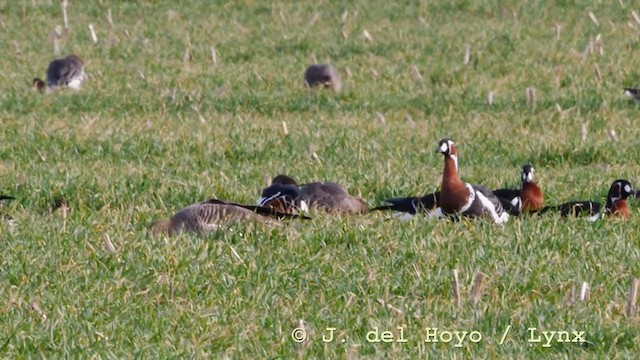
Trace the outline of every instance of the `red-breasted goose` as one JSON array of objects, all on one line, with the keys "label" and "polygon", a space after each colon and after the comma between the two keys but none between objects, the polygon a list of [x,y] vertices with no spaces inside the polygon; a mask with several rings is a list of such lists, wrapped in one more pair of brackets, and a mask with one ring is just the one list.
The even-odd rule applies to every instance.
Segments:
[{"label": "red-breasted goose", "polygon": [[520,189],[500,189],[492,191],[501,200],[504,208],[512,215],[517,215],[521,212],[534,212],[539,210],[543,207],[544,199],[543,193],[537,185],[534,179],[534,168],[529,164],[523,166],[521,176],[521,185]]},{"label": "red-breasted goose", "polygon": [[538,213],[542,214],[551,211],[558,211],[563,216],[576,216],[587,215],[589,221],[595,221],[603,218],[607,216],[620,217],[627,219],[631,218],[631,213],[627,205],[627,199],[636,194],[630,182],[622,179],[618,179],[613,182],[608,193],[606,203],[604,209],[602,209],[601,203],[593,201],[573,201],[553,206],[548,206],[541,209]]},{"label": "red-breasted goose", "polygon": [[494,222],[499,224],[507,222],[509,218],[509,214],[505,211],[500,200],[495,196],[491,190],[483,186],[464,183],[461,179],[458,170],[458,152],[455,143],[450,139],[444,139],[439,142],[438,148],[435,151],[444,155],[444,165],[440,198],[440,206],[443,214],[456,216],[461,215],[469,217],[479,217],[484,215],[488,215],[492,218]]}]

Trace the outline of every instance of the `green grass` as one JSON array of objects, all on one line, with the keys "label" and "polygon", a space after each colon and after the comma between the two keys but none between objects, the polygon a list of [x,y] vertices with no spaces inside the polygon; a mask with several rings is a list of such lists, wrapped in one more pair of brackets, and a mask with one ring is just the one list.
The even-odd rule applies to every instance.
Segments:
[{"label": "green grass", "polygon": [[[32,77],[43,76],[49,61],[56,57],[50,34],[62,21],[60,2],[38,0],[0,3],[3,56],[0,60],[0,191],[18,199],[1,207],[18,221],[15,227],[0,222],[0,353],[6,358],[67,357],[361,358],[440,358],[634,358],[640,349],[640,320],[624,316],[631,277],[640,277],[639,217],[626,222],[613,219],[591,225],[582,219],[516,219],[501,227],[486,221],[430,221],[421,217],[403,224],[382,213],[350,218],[315,215],[313,220],[273,230],[246,224],[205,238],[189,235],[153,238],[146,230],[150,223],[209,196],[253,204],[264,182],[263,176],[284,172],[303,180],[337,180],[374,207],[386,197],[416,195],[435,190],[440,182],[443,159],[432,151],[442,137],[453,137],[459,146],[463,180],[493,187],[518,186],[520,166],[531,160],[549,204],[575,199],[603,199],[613,179],[625,178],[640,187],[638,106],[622,96],[622,87],[640,85],[640,39],[629,1],[600,4],[584,1],[532,2],[516,5],[506,1],[306,2],[267,4],[255,1],[178,4],[174,2],[70,2],[70,32],[61,39],[61,55],[76,53],[85,60],[88,77],[83,89],[42,96],[29,89]],[[312,57],[333,63],[343,75],[343,93],[307,92],[302,85],[302,73]],[[586,331],[587,344],[528,345],[527,328]],[[457,346],[422,342],[429,327],[482,332],[483,341]],[[366,334],[375,328],[393,330],[402,325],[408,343],[369,343]],[[487,274],[479,303],[473,306],[468,299],[475,270]],[[52,200],[62,195],[73,209],[66,219],[47,211]],[[451,269],[459,269],[463,303],[457,309],[452,299]],[[301,319],[311,338],[302,346],[292,342],[291,333]],[[582,56],[586,46],[600,34],[604,51]],[[592,291],[587,302],[574,301],[582,283],[588,282]],[[326,327],[337,327],[335,343],[321,342]],[[526,105],[525,88],[536,88],[535,107]],[[118,251],[109,254],[102,241],[106,233]],[[463,64],[464,44],[471,45],[470,64]],[[87,24],[95,26],[99,43],[92,43]],[[210,47],[218,49],[218,66],[211,65]],[[410,66],[418,67],[423,81],[412,79]],[[194,59],[184,64],[183,55],[189,45]],[[503,345],[498,342],[509,324],[512,330]],[[105,20],[108,8],[113,12],[114,29]],[[583,123],[588,125],[587,142],[580,136]],[[496,93],[492,107],[486,101],[489,90]],[[554,24],[562,23],[560,39],[556,39]],[[618,142],[608,138],[610,129],[617,131]],[[370,32],[374,42],[364,41],[363,30]],[[632,213],[638,215],[638,202],[631,202]],[[599,26],[589,19],[590,10],[598,18]],[[282,121],[288,123],[289,136],[283,134]],[[385,124],[376,119],[376,112],[384,114]],[[310,148],[318,154],[320,163],[312,159]]]}]

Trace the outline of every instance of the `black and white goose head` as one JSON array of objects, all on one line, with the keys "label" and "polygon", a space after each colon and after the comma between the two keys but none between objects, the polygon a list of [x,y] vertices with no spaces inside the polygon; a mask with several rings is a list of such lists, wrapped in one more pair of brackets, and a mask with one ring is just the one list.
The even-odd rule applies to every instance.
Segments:
[{"label": "black and white goose head", "polygon": [[257,205],[260,206],[273,208],[284,213],[297,213],[298,211],[307,212],[309,208],[305,201],[300,200],[300,190],[296,185],[290,184],[274,183],[263,190],[261,196],[258,200]]},{"label": "black and white goose head", "polygon": [[636,192],[629,181],[622,179],[618,179],[613,182],[609,189],[604,209],[588,218],[588,221],[592,222],[605,217],[606,216],[618,216],[627,219],[631,218],[631,213],[627,205],[627,199],[635,195]]},{"label": "black and white goose head", "polygon": [[522,171],[521,180],[523,188],[524,186],[525,185],[534,182],[534,171],[535,173],[533,166],[529,164],[523,166]]},{"label": "black and white goose head", "polygon": [[452,139],[445,138],[445,139],[440,140],[435,152],[443,154],[445,157],[454,160],[456,172],[458,169],[458,152],[455,143]]},{"label": "black and white goose head", "polygon": [[622,179],[618,179],[613,182],[609,190],[607,199],[612,201],[616,201],[626,199],[636,194],[635,190],[629,181]]}]

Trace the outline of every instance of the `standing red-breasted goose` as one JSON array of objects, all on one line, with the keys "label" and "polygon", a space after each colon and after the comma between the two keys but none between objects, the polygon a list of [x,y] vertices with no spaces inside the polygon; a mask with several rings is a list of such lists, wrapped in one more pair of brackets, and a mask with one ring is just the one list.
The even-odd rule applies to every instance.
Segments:
[{"label": "standing red-breasted goose", "polygon": [[502,201],[503,207],[505,207],[511,215],[517,215],[521,212],[534,212],[539,210],[543,207],[544,201],[544,197],[541,190],[537,185],[534,178],[534,168],[529,164],[523,166],[521,176],[521,185],[520,189],[500,189],[492,191]]},{"label": "standing red-breasted goose", "polygon": [[463,182],[460,177],[458,169],[458,153],[457,148],[453,140],[449,139],[444,139],[439,142],[438,148],[435,151],[444,155],[444,166],[440,196],[440,206],[443,214],[456,216],[461,215],[468,217],[478,217],[489,215],[495,223],[501,224],[507,222],[509,218],[509,214],[505,211],[500,200],[486,187],[478,185],[473,185]]},{"label": "standing red-breasted goose", "polygon": [[621,217],[625,219],[631,218],[631,213],[626,202],[628,198],[637,194],[628,180],[620,179],[614,181],[610,187],[604,209],[602,207],[601,203],[593,201],[572,201],[558,205],[544,207],[539,212],[540,214],[552,211],[558,211],[563,216],[574,216],[587,215],[589,221],[594,221],[606,217]]}]

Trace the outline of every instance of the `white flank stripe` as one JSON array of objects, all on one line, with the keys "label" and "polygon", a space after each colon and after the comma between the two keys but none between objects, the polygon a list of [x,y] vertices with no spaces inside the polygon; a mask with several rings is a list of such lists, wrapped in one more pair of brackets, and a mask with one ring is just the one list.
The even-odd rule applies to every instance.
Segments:
[{"label": "white flank stripe", "polygon": [[469,184],[465,184],[469,192],[469,196],[467,199],[467,201],[460,210],[460,213],[463,213],[467,211],[471,206],[475,200],[476,192],[474,188]]},{"label": "white flank stripe", "polygon": [[477,192],[477,195],[482,204],[484,209],[490,214],[493,219],[495,223],[500,224],[507,222],[509,218],[508,212],[503,212],[502,214],[498,214],[494,205],[492,201],[490,200],[480,192]]}]

